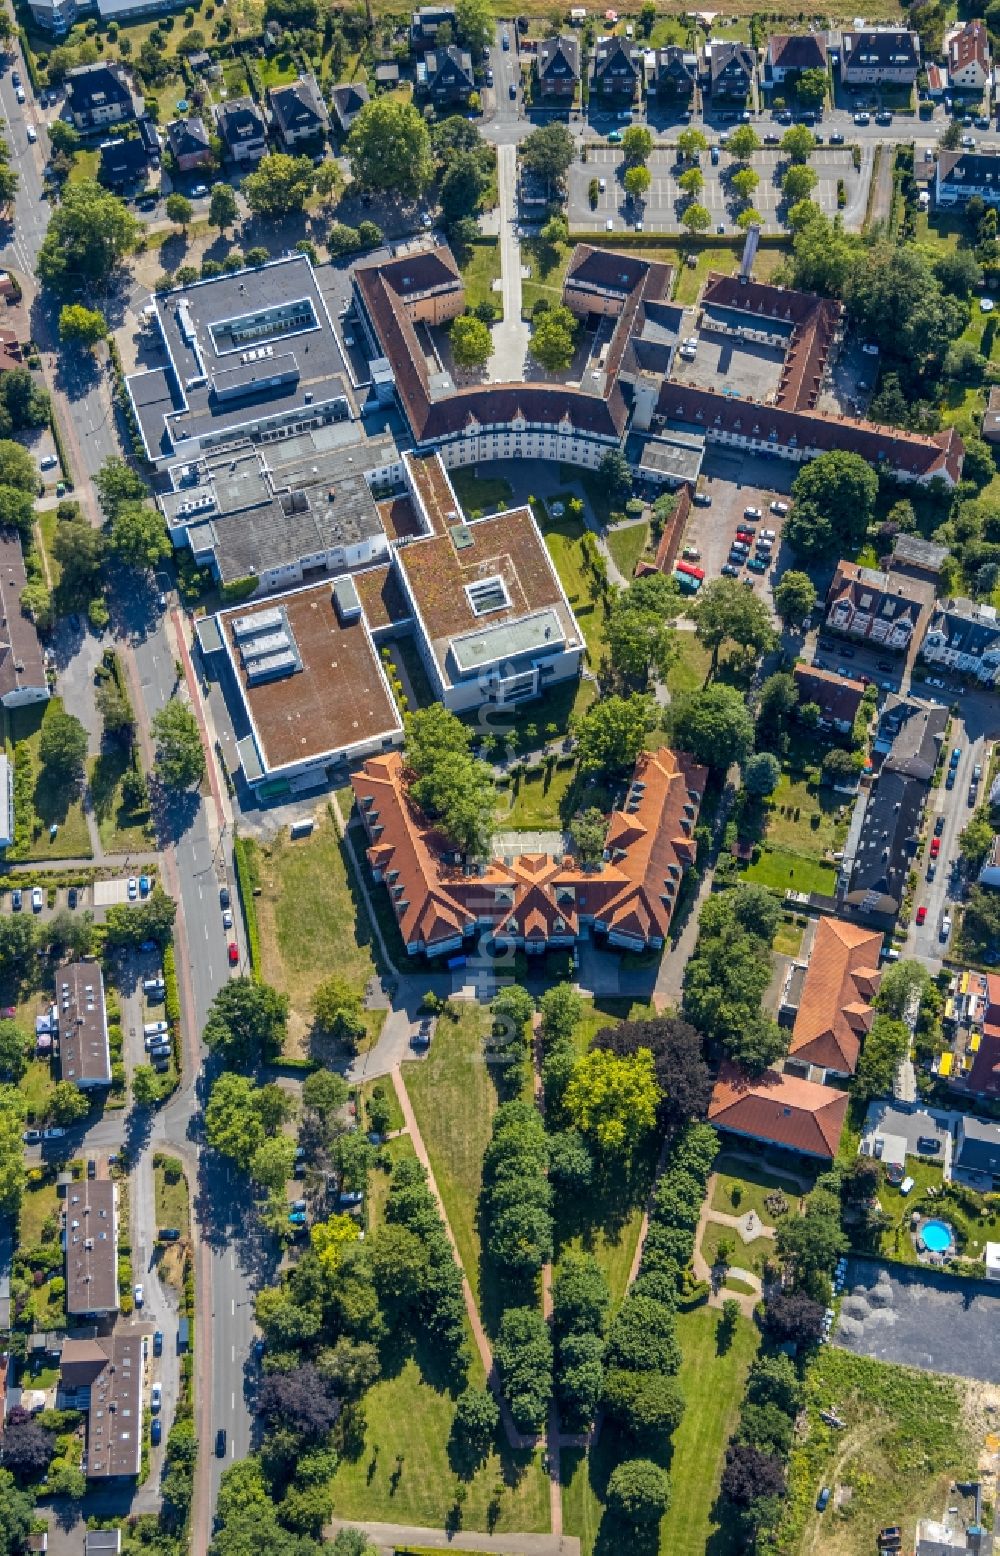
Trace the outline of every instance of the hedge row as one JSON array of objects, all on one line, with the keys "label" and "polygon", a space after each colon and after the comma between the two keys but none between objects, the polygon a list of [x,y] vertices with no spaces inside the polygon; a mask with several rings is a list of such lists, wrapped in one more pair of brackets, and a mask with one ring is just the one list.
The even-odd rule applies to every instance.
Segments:
[{"label": "hedge row", "polygon": [[259,982],[262,978],[262,968],[259,927],[256,912],[254,889],[259,883],[250,841],[235,834],[233,844],[233,854],[237,885],[249,950],[252,977]]},{"label": "hedge row", "polygon": [[61,429],[54,408],[50,407],[50,415],[49,419],[50,429],[63,478],[69,489],[73,488],[72,470],[62,435]]},{"label": "hedge row", "polygon": [[182,1070],[182,1053],[181,1010],[174,947],[169,943],[163,951],[163,975],[165,987],[165,1015],[169,1026],[175,1067],[179,1077]]}]

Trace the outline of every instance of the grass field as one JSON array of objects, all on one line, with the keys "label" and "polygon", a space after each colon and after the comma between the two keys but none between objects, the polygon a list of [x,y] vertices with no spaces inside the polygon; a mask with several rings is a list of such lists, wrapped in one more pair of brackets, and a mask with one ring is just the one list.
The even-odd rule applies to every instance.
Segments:
[{"label": "grass field", "polygon": [[466,306],[474,311],[478,305],[484,302],[492,302],[496,307],[500,301],[499,294],[494,292],[493,282],[500,277],[499,245],[495,236],[481,240],[466,251],[466,256],[460,267],[465,289]]},{"label": "grass field", "polygon": [[466,518],[474,512],[486,512],[509,506],[513,497],[513,489],[507,481],[499,477],[483,477],[478,475],[474,467],[457,467],[448,473]]},{"label": "grass field", "polygon": [[[732,275],[738,267],[742,244],[730,245],[707,245],[696,248],[697,267],[689,267],[681,262],[679,249],[675,249],[672,262],[678,267],[673,294],[675,300],[686,306],[695,303],[710,270]],[[787,250],[781,245],[761,245],[754,263],[754,278],[761,281],[769,281],[786,258]]]},{"label": "grass field", "polygon": [[[379,1079],[370,1080],[364,1083],[360,1089],[360,1098],[365,1109],[375,1090],[380,1089],[389,1105],[390,1112],[389,1133],[404,1128],[405,1121],[390,1077],[386,1076]],[[368,1116],[366,1110],[363,1117],[363,1127],[368,1128]]]},{"label": "grass field", "polygon": [[700,690],[705,683],[711,662],[711,654],[702,644],[693,632],[684,630],[676,632],[675,637],[678,653],[667,673],[667,687],[673,697]]},{"label": "grass field", "polygon": [[[367,1223],[369,1232],[382,1223],[384,1215],[384,1209],[389,1190],[392,1167],[387,1170],[377,1167],[369,1174],[366,1202]],[[392,1165],[401,1160],[416,1159],[410,1135],[400,1135],[386,1142],[380,1150],[388,1155]]]},{"label": "grass field", "polygon": [[[39,760],[38,749],[44,719],[64,710],[61,698],[51,697],[47,702],[15,710],[7,716],[7,727],[15,744],[25,744],[30,752],[35,774],[33,797],[34,820],[31,842],[25,848],[8,850],[7,859],[30,860],[54,860],[68,858],[92,858],[92,848],[81,796],[68,800],[65,783],[46,772]],[[57,829],[54,838],[49,831],[54,825]]]},{"label": "grass field", "polygon": [[644,520],[636,523],[617,527],[609,531],[607,541],[610,552],[623,577],[627,580],[633,576],[637,564],[645,549],[648,540],[649,526]]},{"label": "grass field", "polygon": [[162,1161],[154,1161],[154,1184],[156,1219],[158,1226],[178,1228],[186,1236],[189,1228],[189,1196],[186,1178],[182,1170],[175,1183],[168,1181],[168,1172]]},{"label": "grass field", "polygon": [[490,1020],[488,1012],[476,1003],[463,1002],[458,1005],[458,1020],[439,1020],[429,1054],[421,1064],[404,1066],[404,1079],[471,1288],[478,1301],[480,1278],[480,1242],[476,1223],[483,1155],[490,1136],[491,1119],[498,1103],[497,1083],[500,1074],[484,1062],[483,1041]]},{"label": "grass field", "polygon": [[778,926],[773,943],[773,948],[777,953],[793,958],[799,955],[804,935],[804,929],[793,922],[782,921]]},{"label": "grass field", "polygon": [[561,303],[564,279],[573,250],[572,244],[548,245],[540,239],[525,239],[521,245],[522,264],[528,268],[529,274],[522,282],[522,314],[529,318],[535,305],[541,298],[554,306]]},{"label": "grass field", "polygon": [[[736,1532],[729,1536],[713,1521],[712,1512],[717,1496],[725,1448],[737,1418],[748,1371],[759,1341],[753,1324],[740,1319],[729,1349],[720,1354],[717,1339],[719,1311],[703,1307],[677,1316],[677,1333],[683,1355],[679,1379],[686,1401],[686,1409],[667,1456],[672,1491],[670,1508],[660,1526],[660,1556],[737,1556]],[[611,1466],[598,1447],[591,1463],[582,1451],[562,1453],[564,1532],[580,1537],[583,1556],[592,1556],[600,1529],[602,1514],[601,1493]]]},{"label": "grass field", "polygon": [[121,783],[128,766],[128,755],[122,746],[117,744],[106,747],[90,764],[89,788],[102,846],[106,852],[119,853],[148,850],[156,843],[148,812],[132,813],[123,805]]},{"label": "grass field", "polygon": [[46,1060],[35,1059],[29,1062],[25,1073],[17,1085],[25,1100],[29,1122],[35,1123],[48,1117],[49,1103],[55,1084],[50,1063]]},{"label": "grass field", "polygon": [[[498,810],[498,824],[502,830],[561,829],[569,818],[564,815],[567,797],[572,791],[576,775],[576,765],[568,761],[565,766],[547,766],[538,775],[524,775],[513,781],[507,791],[501,790],[501,806]],[[506,811],[501,807],[504,794],[509,798],[510,808]]]},{"label": "grass field", "polygon": [[44,557],[43,565],[46,569],[52,589],[56,588],[61,580],[62,572],[61,564],[52,556],[52,545],[59,522],[55,508],[36,510],[37,529],[41,540],[41,547]]},{"label": "grass field", "polygon": [[[777,1220],[764,1203],[770,1193],[780,1189],[789,1201],[789,1210],[794,1209],[802,1194],[802,1188],[793,1180],[749,1162],[735,1160],[723,1153],[717,1159],[713,1170],[716,1178],[712,1200],[712,1209],[722,1213],[741,1216],[753,1209],[764,1224],[774,1226]],[[735,1189],[739,1196],[733,1198]]]},{"label": "grass field", "polygon": [[583,524],[567,515],[558,520],[545,513],[542,525],[545,541],[565,591],[585,637],[590,665],[594,670],[598,667],[604,652],[605,611],[602,602],[592,599],[589,574],[584,568],[582,542],[585,531]]},{"label": "grass field", "polygon": [[825,853],[841,847],[846,836],[850,805],[828,788],[821,788],[817,781],[810,779],[792,779],[788,773],[783,773],[768,807],[767,842],[775,848],[822,859]]},{"label": "grass field", "polygon": [[746,878],[779,889],[832,895],[837,877],[837,868],[799,854],[764,845],[758,860],[746,868]]},{"label": "grass field", "polygon": [[[364,1395],[365,1444],[357,1460],[342,1459],[331,1484],[335,1515],[354,1520],[372,1519],[442,1528],[454,1506],[458,1480],[448,1458],[447,1446],[454,1414],[454,1400],[449,1392],[429,1381],[411,1356],[394,1375],[379,1382]],[[506,1448],[502,1456],[494,1452],[471,1480],[462,1483],[466,1492],[460,1520],[470,1528],[481,1530],[492,1527],[498,1532],[546,1532],[549,1528],[548,1484],[541,1467],[541,1453],[512,1455]],[[476,1360],[470,1380],[481,1386],[483,1379]]]},{"label": "grass field", "polygon": [[[823,1556],[865,1556],[876,1548],[877,1529],[890,1523],[903,1526],[903,1549],[913,1549],[916,1519],[945,1506],[952,1480],[973,1476],[979,1445],[972,1442],[962,1411],[966,1387],[959,1381],[859,1357],[830,1346],[819,1350],[807,1373],[807,1432],[793,1446],[785,1515],[776,1537],[776,1548],[793,1556],[822,1551]],[[842,1514],[832,1505],[822,1517],[815,1510],[817,1487],[850,1488],[850,1498]],[[840,1432],[822,1423],[818,1411],[833,1407],[848,1425]]]},{"label": "grass field", "polygon": [[[338,834],[328,814],[322,813],[310,838],[291,842],[285,832],[267,846],[256,849],[262,893],[257,901],[264,979],[289,995],[291,1003],[288,1051],[296,1055],[309,1052],[310,1002],[317,985],[334,971],[361,991],[376,970],[366,909],[356,893]],[[385,1019],[385,1011],[370,1011],[365,1013],[370,1037],[377,1036]]]},{"label": "grass field", "polygon": [[716,1223],[708,1223],[702,1235],[701,1252],[710,1267],[720,1262],[718,1251],[721,1244],[726,1243],[730,1244],[730,1252],[726,1263],[735,1267],[751,1271],[758,1275],[762,1273],[764,1262],[774,1251],[773,1239],[759,1236],[746,1244],[736,1230]]},{"label": "grass field", "polygon": [[37,1185],[28,1184],[22,1197],[20,1213],[18,1242],[23,1249],[41,1244],[43,1224],[51,1217],[58,1215],[61,1204],[54,1181],[47,1181]]}]

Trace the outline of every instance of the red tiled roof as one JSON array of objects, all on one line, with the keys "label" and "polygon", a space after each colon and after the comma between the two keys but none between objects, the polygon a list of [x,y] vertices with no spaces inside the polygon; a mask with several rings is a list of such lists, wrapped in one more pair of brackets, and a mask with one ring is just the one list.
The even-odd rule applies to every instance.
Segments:
[{"label": "red tiled roof", "polygon": [[794,667],[794,675],[798,686],[800,704],[815,703],[820,709],[821,716],[831,720],[842,721],[853,724],[866,689],[863,683],[811,665],[799,664]]},{"label": "red tiled roof", "polygon": [[820,34],[809,33],[802,35],[771,35],[768,44],[768,53],[771,64],[785,70],[826,69],[827,51],[825,38]]},{"label": "red tiled roof", "polygon": [[753,1080],[734,1067],[727,1065],[722,1070],[714,1088],[708,1111],[709,1121],[740,1134],[828,1160],[836,1155],[849,1101],[846,1093],[783,1073],[772,1070]]},{"label": "red tiled roof", "polygon": [[971,19],[949,40],[948,51],[949,66],[952,73],[958,72],[976,60],[984,72],[989,72],[990,58],[989,44],[986,25],[983,20]]},{"label": "red tiled roof", "polygon": [[818,925],[791,1040],[790,1054],[799,1060],[842,1073],[853,1074],[858,1061],[862,1035],[869,1031],[874,1017],[871,1002],[880,984],[879,957],[883,940],[883,933],[832,918],[822,918]]},{"label": "red tiled roof", "polygon": [[640,755],[625,810],[613,812],[605,845],[611,856],[598,870],[584,870],[571,857],[559,861],[546,854],[525,854],[491,862],[471,875],[455,864],[447,842],[424,819],[408,797],[403,757],[396,752],[369,759],[351,781],[371,839],[367,854],[393,899],[404,942],[429,949],[462,935],[465,924],[485,919],[529,940],[578,935],[580,915],[600,920],[609,931],[638,937],[665,936],[684,868],[694,861],[693,829],[708,773],[688,756],[664,748]]}]

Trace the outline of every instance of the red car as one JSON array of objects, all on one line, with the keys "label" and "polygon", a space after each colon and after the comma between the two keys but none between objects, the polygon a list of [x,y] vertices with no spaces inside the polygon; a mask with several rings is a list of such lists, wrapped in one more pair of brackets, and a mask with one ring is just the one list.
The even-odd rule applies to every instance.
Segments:
[{"label": "red car", "polygon": [[927,913],[927,907],[922,905],[917,909],[916,916],[916,921],[917,925],[923,925],[926,919]]},{"label": "red car", "polygon": [[228,958],[230,966],[234,966],[238,965],[239,959],[239,949],[236,942],[230,942],[228,945]]},{"label": "red car", "polygon": [[935,859],[939,856],[941,845],[940,837],[936,836],[932,838],[930,846],[930,858]]}]

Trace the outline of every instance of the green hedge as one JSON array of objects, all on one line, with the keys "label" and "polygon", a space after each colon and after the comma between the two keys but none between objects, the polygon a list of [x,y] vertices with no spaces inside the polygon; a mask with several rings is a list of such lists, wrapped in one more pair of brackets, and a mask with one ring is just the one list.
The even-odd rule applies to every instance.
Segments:
[{"label": "green hedge", "polygon": [[179,1077],[182,1070],[181,1012],[174,947],[168,944],[163,951],[163,975],[165,987],[165,1015],[169,1024],[174,1063]]},{"label": "green hedge", "polygon": [[250,841],[235,834],[233,845],[233,854],[237,885],[249,950],[252,976],[257,981],[261,981],[262,975],[260,936],[253,889],[258,885],[257,871]]},{"label": "green hedge", "polygon": [[50,429],[64,482],[72,490],[74,485],[71,468],[58,420],[54,408],[50,407]]}]

